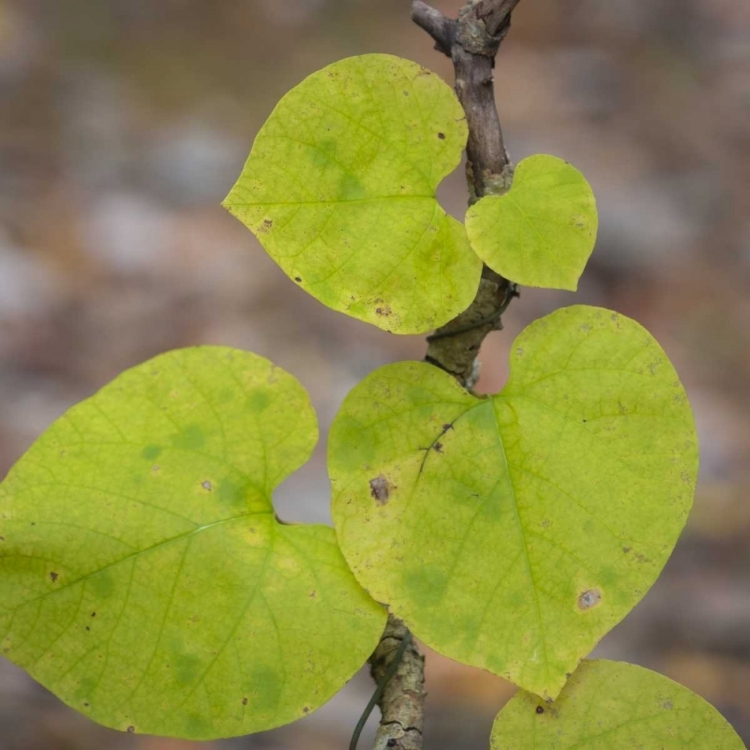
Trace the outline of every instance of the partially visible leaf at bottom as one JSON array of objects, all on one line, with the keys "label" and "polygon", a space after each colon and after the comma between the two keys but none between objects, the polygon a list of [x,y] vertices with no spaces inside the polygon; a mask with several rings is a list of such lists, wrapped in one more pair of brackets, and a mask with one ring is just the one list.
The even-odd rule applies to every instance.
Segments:
[{"label": "partially visible leaf at bottom", "polygon": [[633,665],[603,660],[583,662],[554,703],[548,704],[532,694],[521,691],[500,712],[492,729],[491,750],[569,750],[585,748],[592,750],[745,750],[742,741],[718,711],[695,693],[659,674]]},{"label": "partially visible leaf at bottom", "polygon": [[307,460],[317,440],[316,418],[305,391],[293,377],[257,355],[220,347],[203,347],[169,352],[124,373],[91,398],[72,408],[41,436],[0,485],[0,643],[3,653],[64,701],[96,721],[114,729],[199,739],[232,736],[268,729],[303,717],[329,699],[367,659],[384,627],[385,614],[356,583],[339,552],[332,528],[281,524],[274,515],[270,492]]}]

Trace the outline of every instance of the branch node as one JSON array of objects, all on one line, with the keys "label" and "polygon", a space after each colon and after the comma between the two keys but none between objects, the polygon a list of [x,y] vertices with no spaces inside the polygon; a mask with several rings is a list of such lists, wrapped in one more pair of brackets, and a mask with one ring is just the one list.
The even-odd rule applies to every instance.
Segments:
[{"label": "branch node", "polygon": [[467,12],[459,16],[459,21],[457,27],[456,42],[462,46],[464,50],[472,54],[494,58],[499,48],[502,37],[490,35],[484,21]]},{"label": "branch node", "polygon": [[508,163],[505,165],[500,173],[485,173],[482,177],[484,185],[484,195],[503,195],[510,190],[512,183],[515,170],[508,159]]}]

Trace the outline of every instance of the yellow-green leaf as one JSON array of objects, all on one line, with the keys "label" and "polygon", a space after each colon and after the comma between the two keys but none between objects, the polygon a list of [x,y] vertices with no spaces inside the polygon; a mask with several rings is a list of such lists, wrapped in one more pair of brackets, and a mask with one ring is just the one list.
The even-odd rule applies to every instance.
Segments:
[{"label": "yellow-green leaf", "polygon": [[697,469],[697,443],[691,410],[675,371],[657,342],[636,322],[605,309],[577,306],[558,311],[530,325],[513,344],[509,381],[500,394],[482,398],[467,392],[448,374],[426,363],[397,363],[377,370],[349,393],[331,429],[328,456],[334,520],[341,549],[355,575],[372,596],[401,617],[428,646],[456,660],[484,668],[544,697],[555,698],[581,658],[639,601],[658,576],[683,527],[692,502]]},{"label": "yellow-green leaf", "polygon": [[717,710],[691,691],[661,675],[633,665],[602,660],[582,662],[554,704],[547,704],[534,695],[521,690],[500,712],[492,729],[491,750],[570,750],[582,748],[617,750],[744,750],[745,746],[739,737]]},{"label": "yellow-green leaf", "polygon": [[470,248],[464,227],[445,213],[435,198],[436,187],[458,164],[468,135],[463,111],[453,91],[434,74],[415,63],[388,55],[375,54],[345,59],[313,74],[289,92],[280,102],[258,134],[245,168],[223,205],[252,230],[268,253],[297,284],[329,307],[396,333],[423,333],[444,324],[464,310],[474,300],[482,265]]},{"label": "yellow-green leaf", "polygon": [[317,422],[306,392],[293,377],[257,355],[216,346],[173,351],[125,372],[91,398],[74,407],[41,436],[0,485],[0,643],[3,653],[67,703],[96,721],[116,729],[191,738],[226,737],[268,729],[301,718],[330,698],[367,659],[384,627],[384,614],[354,581],[338,549],[332,528],[281,524],[273,514],[272,489],[307,460],[317,440]]},{"label": "yellow-green leaf", "polygon": [[518,163],[510,190],[505,195],[484,197],[467,211],[466,228],[473,249],[488,266],[511,281],[527,286],[556,288],[575,291],[580,277],[593,250],[596,239],[598,219],[594,195],[584,176],[570,164],[554,156],[534,155]]}]

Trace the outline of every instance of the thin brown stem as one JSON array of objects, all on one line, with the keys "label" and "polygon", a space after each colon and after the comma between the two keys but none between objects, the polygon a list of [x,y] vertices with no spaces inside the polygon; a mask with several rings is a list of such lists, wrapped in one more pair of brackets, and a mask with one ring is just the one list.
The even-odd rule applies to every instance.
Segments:
[{"label": "thin brown stem", "polygon": [[435,49],[450,57],[455,29],[455,22],[445,16],[439,11],[421,0],[414,0],[412,4],[411,19],[432,37],[436,44]]},{"label": "thin brown stem", "polygon": [[520,0],[481,0],[472,7],[472,11],[476,17],[483,20],[490,36],[497,36],[509,23],[511,14],[515,7],[519,4]]},{"label": "thin brown stem", "polygon": [[[469,136],[467,146],[467,177],[471,203],[488,194],[498,194],[508,190],[512,177],[512,166],[506,149],[495,101],[492,74],[496,54],[510,27],[511,13],[521,0],[472,0],[460,11],[458,19],[450,19],[421,0],[412,0],[412,20],[432,37],[438,50],[452,58],[456,76],[456,92],[466,114]],[[485,266],[475,300],[467,310],[429,337],[426,360],[456,377],[466,387],[472,387],[476,377],[476,357],[482,342],[489,333],[502,327],[501,316],[517,292],[515,285]],[[390,679],[386,680],[378,700],[382,715],[374,750],[422,750],[422,732],[424,717],[424,658],[412,640],[401,650],[402,658]],[[391,615],[384,634],[370,660],[373,678],[380,687],[399,646],[409,632],[405,625]]]},{"label": "thin brown stem", "polygon": [[[390,615],[385,631],[374,653],[370,658],[371,672],[374,681],[383,688],[378,703],[381,709],[381,721],[376,735],[375,750],[421,750],[424,715],[424,659],[406,626]],[[383,684],[386,673],[393,670],[393,661],[400,655],[398,665],[390,678]]]},{"label": "thin brown stem", "polygon": [[[475,0],[464,7],[453,24],[451,54],[456,76],[455,89],[466,115],[469,134],[467,146],[467,178],[471,204],[486,195],[504,193],[512,182],[512,166],[505,145],[494,94],[493,75],[496,54],[510,27],[511,13],[521,0]],[[502,327],[499,310],[503,310],[509,298],[510,282],[485,266],[476,297],[467,310],[444,326],[429,340],[426,360],[452,374],[465,386],[472,387],[477,377],[476,357],[483,341],[489,333]],[[419,0],[413,0],[413,5],[425,5]]]}]

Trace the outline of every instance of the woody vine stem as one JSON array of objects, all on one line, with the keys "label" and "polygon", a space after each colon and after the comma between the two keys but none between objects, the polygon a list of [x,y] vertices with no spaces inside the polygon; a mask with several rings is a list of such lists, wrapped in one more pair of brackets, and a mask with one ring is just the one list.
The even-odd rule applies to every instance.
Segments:
[{"label": "woody vine stem", "polygon": [[[512,178],[512,166],[505,145],[494,96],[493,71],[497,53],[510,28],[512,12],[521,0],[471,0],[460,10],[458,19],[450,19],[421,0],[412,0],[411,19],[435,40],[435,49],[452,59],[455,72],[455,91],[465,111],[469,133],[467,147],[467,178],[471,204],[486,195],[506,192]],[[373,678],[378,685],[376,699],[381,711],[381,721],[376,735],[375,750],[421,750],[424,719],[424,658],[403,623],[391,616],[378,646],[369,661]],[[514,285],[485,266],[476,297],[469,308],[428,338],[427,361],[452,375],[467,388],[474,387],[478,374],[476,358],[483,340],[491,331],[502,329],[501,315],[517,292]]]}]

